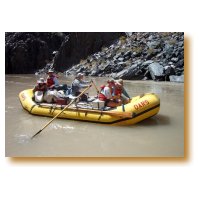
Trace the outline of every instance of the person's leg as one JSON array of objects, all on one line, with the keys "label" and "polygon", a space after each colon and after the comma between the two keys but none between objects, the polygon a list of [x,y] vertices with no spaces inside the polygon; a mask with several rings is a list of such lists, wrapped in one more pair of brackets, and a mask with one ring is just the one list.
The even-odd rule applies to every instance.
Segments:
[{"label": "person's leg", "polygon": [[121,101],[125,104],[129,103],[130,101],[130,99],[124,95],[122,93],[121,97]]},{"label": "person's leg", "polygon": [[106,106],[113,108],[114,108],[121,105],[120,103],[112,101],[113,100],[109,100],[106,104]]}]

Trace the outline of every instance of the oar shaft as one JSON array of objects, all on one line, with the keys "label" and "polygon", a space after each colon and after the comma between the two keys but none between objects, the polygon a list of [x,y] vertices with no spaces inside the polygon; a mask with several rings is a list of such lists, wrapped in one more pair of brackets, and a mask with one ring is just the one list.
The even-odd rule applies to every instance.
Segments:
[{"label": "oar shaft", "polygon": [[99,92],[99,91],[96,85],[92,79],[91,82],[94,86],[97,92],[98,94]]}]

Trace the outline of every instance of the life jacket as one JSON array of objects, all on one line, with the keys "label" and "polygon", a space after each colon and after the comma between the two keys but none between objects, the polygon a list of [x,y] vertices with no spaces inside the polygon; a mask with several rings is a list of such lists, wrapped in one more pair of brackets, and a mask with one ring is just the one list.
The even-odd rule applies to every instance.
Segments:
[{"label": "life jacket", "polygon": [[103,91],[105,87],[105,85],[101,85],[100,87],[101,89],[100,93],[98,95],[99,100],[104,101],[108,100],[107,99],[105,95],[104,96]]},{"label": "life jacket", "polygon": [[122,92],[122,89],[118,88],[117,89],[116,87],[115,92],[116,97],[117,95],[121,96]]},{"label": "life jacket", "polygon": [[47,82],[47,87],[51,87],[54,83],[54,78],[55,76],[54,75],[50,77],[48,75]]},{"label": "life jacket", "polygon": [[107,99],[105,95],[101,93],[100,92],[98,96],[99,100],[104,101],[108,100]]}]

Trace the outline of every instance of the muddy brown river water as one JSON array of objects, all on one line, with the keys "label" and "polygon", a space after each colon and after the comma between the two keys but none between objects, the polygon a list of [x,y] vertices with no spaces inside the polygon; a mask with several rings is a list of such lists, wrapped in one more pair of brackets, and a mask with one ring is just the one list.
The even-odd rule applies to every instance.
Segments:
[{"label": "muddy brown river water", "polygon": [[[29,139],[48,122],[52,118],[31,115],[23,109],[18,98],[18,95],[20,91],[33,87],[36,81],[36,75],[5,75],[5,82],[5,156],[10,157],[184,157],[184,84],[165,82],[143,81],[125,81],[125,87],[130,96],[134,96],[149,92],[156,93],[160,98],[161,102],[159,114],[153,117],[134,125],[128,126],[110,126],[70,120],[56,119],[33,140]],[[62,77],[58,80],[62,83],[70,84],[73,77]],[[105,82],[106,78],[94,78],[95,83],[99,86]],[[91,88],[89,95],[96,94],[95,88]]]}]

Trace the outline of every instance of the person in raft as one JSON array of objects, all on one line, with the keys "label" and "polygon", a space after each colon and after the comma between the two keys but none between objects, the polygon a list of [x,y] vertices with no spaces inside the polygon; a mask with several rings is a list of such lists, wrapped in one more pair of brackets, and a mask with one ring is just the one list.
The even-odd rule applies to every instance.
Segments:
[{"label": "person in raft", "polygon": [[48,76],[46,81],[48,89],[51,90],[52,90],[59,86],[59,82],[56,75],[54,74],[54,70],[53,69],[49,69],[48,72]]},{"label": "person in raft", "polygon": [[[72,95],[74,96],[78,96],[81,92],[79,91],[83,88],[85,88],[89,86],[89,83],[91,83],[91,81],[86,81],[82,79],[84,79],[84,75],[82,73],[78,73],[75,78],[74,81],[73,81],[71,86],[72,90]],[[87,101],[87,95],[85,94],[84,93],[81,97],[81,101]]]},{"label": "person in raft", "polygon": [[59,82],[56,75],[55,76],[54,71],[53,69],[49,69],[48,72],[48,76],[46,80],[47,87],[47,91],[44,97],[44,101],[46,101],[48,103],[56,103],[58,97],[57,96],[57,89],[59,86]]},{"label": "person in raft", "polygon": [[120,79],[116,81],[115,82],[115,95],[119,97],[119,99],[123,102],[121,103],[126,104],[130,102],[130,97],[124,87],[123,81],[124,80]]},{"label": "person in raft", "polygon": [[37,82],[37,83],[33,89],[34,96],[35,102],[39,102],[40,103],[44,101],[44,95],[45,95],[47,90],[47,86],[44,80],[44,78],[40,78]]},{"label": "person in raft", "polygon": [[118,96],[115,95],[115,81],[112,79],[107,81],[107,85],[103,86],[101,86],[101,90],[98,96],[99,100],[104,101],[105,101],[105,106],[112,107],[112,108],[122,105],[121,100],[118,100]]}]

